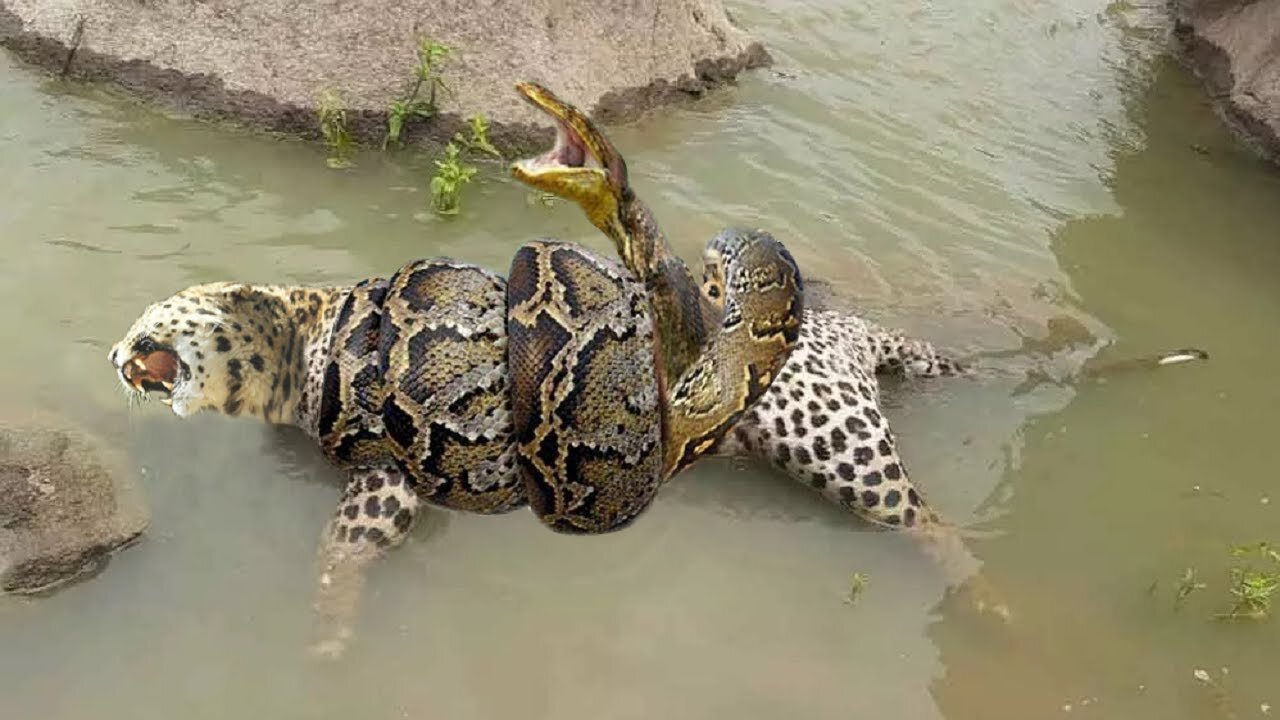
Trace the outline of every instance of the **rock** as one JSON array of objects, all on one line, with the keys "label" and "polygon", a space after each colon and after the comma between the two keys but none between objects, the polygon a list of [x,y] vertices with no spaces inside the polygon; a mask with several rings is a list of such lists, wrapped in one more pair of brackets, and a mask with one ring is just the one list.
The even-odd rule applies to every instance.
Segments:
[{"label": "rock", "polygon": [[1177,38],[1185,61],[1202,80],[1229,125],[1252,146],[1273,162],[1280,164],[1280,0],[1172,0]]},{"label": "rock", "polygon": [[70,77],[114,82],[139,95],[202,118],[236,120],[265,129],[318,138],[315,109],[324,90],[341,90],[351,129],[358,140],[382,140],[388,105],[403,93],[414,71],[419,38],[429,37],[454,49],[442,73],[453,92],[440,100],[441,117],[409,128],[405,136],[449,137],[469,115],[483,111],[493,123],[493,141],[511,148],[547,142],[546,117],[526,106],[512,89],[517,80],[535,80],[606,121],[626,120],[654,105],[703,92],[769,60],[767,53],[730,20],[720,0],[632,0],[604,3],[587,0],[399,0],[348,0],[320,5],[282,0],[0,0],[0,43],[33,62]]},{"label": "rock", "polygon": [[36,593],[50,590],[102,569],[113,552],[137,538],[147,526],[148,516],[140,489],[126,472],[120,458],[79,430],[46,422],[36,426],[0,422],[0,593]]}]

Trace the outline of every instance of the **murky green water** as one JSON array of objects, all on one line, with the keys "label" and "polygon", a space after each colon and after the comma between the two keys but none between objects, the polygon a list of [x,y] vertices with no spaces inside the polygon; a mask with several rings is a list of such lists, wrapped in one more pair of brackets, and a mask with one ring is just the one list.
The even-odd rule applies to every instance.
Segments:
[{"label": "murky green water", "polygon": [[[212,416],[177,422],[158,403],[128,412],[104,354],[147,302],[207,280],[328,283],[387,273],[411,257],[445,254],[503,269],[519,241],[549,234],[607,249],[572,207],[541,208],[496,170],[468,194],[462,217],[444,222],[425,213],[425,160],[366,158],[352,172],[327,172],[319,150],[162,118],[88,89],[67,90],[0,55],[0,305],[6,309],[0,379],[6,409],[51,407],[125,444],[143,473],[154,517],[150,534],[96,579],[41,601],[0,601],[0,718],[852,718],[1255,718],[1280,700],[1280,623],[1224,625],[1206,619],[1226,603],[1227,545],[1280,537],[1274,358],[1280,354],[1280,176],[1233,146],[1186,75],[1162,54],[1159,11],[1091,3],[974,0],[970,3],[737,0],[733,12],[768,42],[779,63],[698,105],[613,131],[639,185],[687,258],[723,224],[759,223],[785,239],[809,274],[834,280],[872,316],[969,352],[1031,348],[1058,315],[1081,321],[1100,340],[1046,357],[1029,351],[997,361],[992,379],[890,387],[891,414],[915,476],[940,508],[972,530],[975,548],[1019,615],[1009,631],[996,632],[947,599],[937,571],[908,541],[864,527],[786,479],[706,461],[669,489],[645,520],[625,533],[590,539],[553,536],[525,513],[496,518],[433,513],[371,579],[358,640],[345,662],[330,668],[305,659],[315,540],[337,497],[339,477],[297,436]],[[1115,357],[1192,344],[1211,351],[1210,364],[1077,384],[1070,374],[1091,356]],[[1173,612],[1173,586],[1190,565],[1211,585]],[[842,599],[854,571],[872,580],[856,605]],[[1218,699],[1192,672],[1229,670]],[[1019,381],[1031,369],[1047,382]]]}]

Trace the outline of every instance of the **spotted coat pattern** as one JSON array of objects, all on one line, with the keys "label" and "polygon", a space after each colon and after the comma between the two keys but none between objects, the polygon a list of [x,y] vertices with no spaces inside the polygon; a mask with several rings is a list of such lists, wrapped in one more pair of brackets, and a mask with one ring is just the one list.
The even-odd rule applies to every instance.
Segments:
[{"label": "spotted coat pattern", "polygon": [[824,309],[807,310],[795,349],[764,397],[752,407],[718,449],[721,454],[758,456],[837,503],[878,524],[894,527],[911,527],[940,521],[910,480],[888,421],[880,406],[880,389],[877,374],[903,374],[913,377],[932,377],[955,374],[962,369],[958,362],[942,354],[927,342],[908,339],[901,333],[880,328],[853,315]]}]

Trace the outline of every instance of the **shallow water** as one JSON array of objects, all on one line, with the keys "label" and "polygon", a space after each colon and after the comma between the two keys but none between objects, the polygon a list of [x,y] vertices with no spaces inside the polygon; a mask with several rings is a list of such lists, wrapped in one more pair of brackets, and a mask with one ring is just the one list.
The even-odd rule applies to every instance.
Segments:
[{"label": "shallow water", "polygon": [[[327,171],[318,149],[159,116],[97,90],[65,88],[0,54],[0,250],[0,301],[8,310],[0,369],[6,411],[48,407],[91,426],[129,449],[147,488],[154,520],[145,541],[118,556],[103,575],[42,600],[0,600],[0,718],[781,718],[1251,718],[1280,703],[1280,623],[1224,624],[1207,619],[1227,603],[1228,545],[1280,537],[1271,411],[1280,399],[1271,359],[1280,353],[1280,179],[1227,138],[1190,78],[1164,55],[1160,11],[1120,4],[983,0],[968,3],[739,0],[730,6],[772,48],[778,63],[695,105],[612,130],[639,187],[686,258],[724,224],[761,224],[788,242],[808,274],[833,280],[866,314],[965,352],[992,353],[984,379],[889,386],[890,413],[914,475],[942,511],[967,527],[975,550],[1018,614],[1012,628],[997,631],[946,596],[938,571],[906,540],[866,527],[787,480],[725,462],[705,461],[668,489],[647,518],[623,534],[571,539],[543,531],[528,513],[492,518],[433,512],[370,580],[357,640],[346,660],[331,668],[305,660],[315,541],[337,498],[339,478],[297,434],[211,416],[178,423],[158,403],[127,410],[104,354],[146,304],[197,281],[345,283],[426,255],[450,255],[503,270],[519,241],[548,234],[608,249],[572,207],[541,207],[496,167],[466,195],[463,216],[445,222],[426,213],[426,158],[365,156],[351,172]],[[1210,363],[1095,381],[1073,380],[1082,363],[1186,345],[1206,347]],[[1210,584],[1174,612],[1175,584],[1190,565]],[[1047,328],[1067,317],[1096,339],[1065,347]],[[856,604],[843,601],[854,571],[871,578]],[[1216,694],[1192,673],[1229,671]]]}]

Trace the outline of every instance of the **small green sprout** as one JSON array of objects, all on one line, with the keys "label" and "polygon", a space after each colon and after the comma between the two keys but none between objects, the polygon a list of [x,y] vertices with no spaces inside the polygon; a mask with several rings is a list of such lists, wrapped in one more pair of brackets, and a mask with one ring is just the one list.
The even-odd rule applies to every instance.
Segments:
[{"label": "small green sprout", "polygon": [[444,159],[434,161],[438,169],[430,183],[434,211],[442,215],[456,215],[460,209],[459,195],[462,187],[470,182],[477,171],[475,167],[463,164],[460,160],[460,149],[456,143],[451,142],[446,146]]},{"label": "small green sprout", "polygon": [[336,90],[328,89],[322,93],[317,112],[320,130],[330,153],[325,163],[332,169],[341,169],[352,166],[351,156],[354,151],[354,145],[347,127],[347,116],[341,96]]},{"label": "small green sprout", "polygon": [[850,589],[845,599],[846,603],[851,605],[857,602],[857,601],[865,591],[869,584],[869,577],[860,572],[856,572],[851,577]]},{"label": "small green sprout", "polygon": [[468,150],[477,150],[501,159],[502,155],[491,143],[488,136],[489,123],[483,114],[476,114],[469,119],[468,124],[471,131],[471,138],[466,141]]},{"label": "small green sprout", "polygon": [[400,144],[400,138],[406,120],[413,117],[427,119],[434,115],[435,110],[423,101],[410,98],[395,100],[388,109],[388,131],[383,143],[384,150],[390,144]]},{"label": "small green sprout", "polygon": [[428,88],[428,96],[427,103],[434,109],[436,105],[437,90],[446,93],[451,91],[442,78],[438,70],[452,52],[451,47],[427,38],[421,38],[417,52],[418,62],[415,74],[419,84],[426,84]]},{"label": "small green sprout", "polygon": [[1258,567],[1248,562],[1231,568],[1229,591],[1233,598],[1232,607],[1227,611],[1214,616],[1223,620],[1240,620],[1245,619],[1259,621],[1267,619],[1270,614],[1272,597],[1280,588],[1280,553],[1267,542],[1254,543],[1231,548],[1231,555],[1236,558],[1253,558],[1264,563],[1265,567]]},{"label": "small green sprout", "polygon": [[[448,92],[449,88],[440,76],[439,69],[451,52],[451,48],[428,38],[421,38],[417,51],[417,62],[411,83],[403,96],[392,102],[388,109],[387,132],[383,142],[383,150],[391,144],[399,144],[406,121],[412,118],[428,119],[438,113],[437,92]],[[427,90],[427,98],[422,100],[419,96],[424,86]]]},{"label": "small green sprout", "polygon": [[435,161],[437,170],[431,181],[433,208],[438,214],[453,215],[458,213],[460,208],[460,193],[463,186],[469,183],[478,171],[476,167],[464,161],[464,156],[480,152],[501,158],[501,154],[488,139],[488,123],[483,115],[477,114],[469,119],[470,138],[460,132],[455,133],[453,140],[446,146],[444,159]]}]

